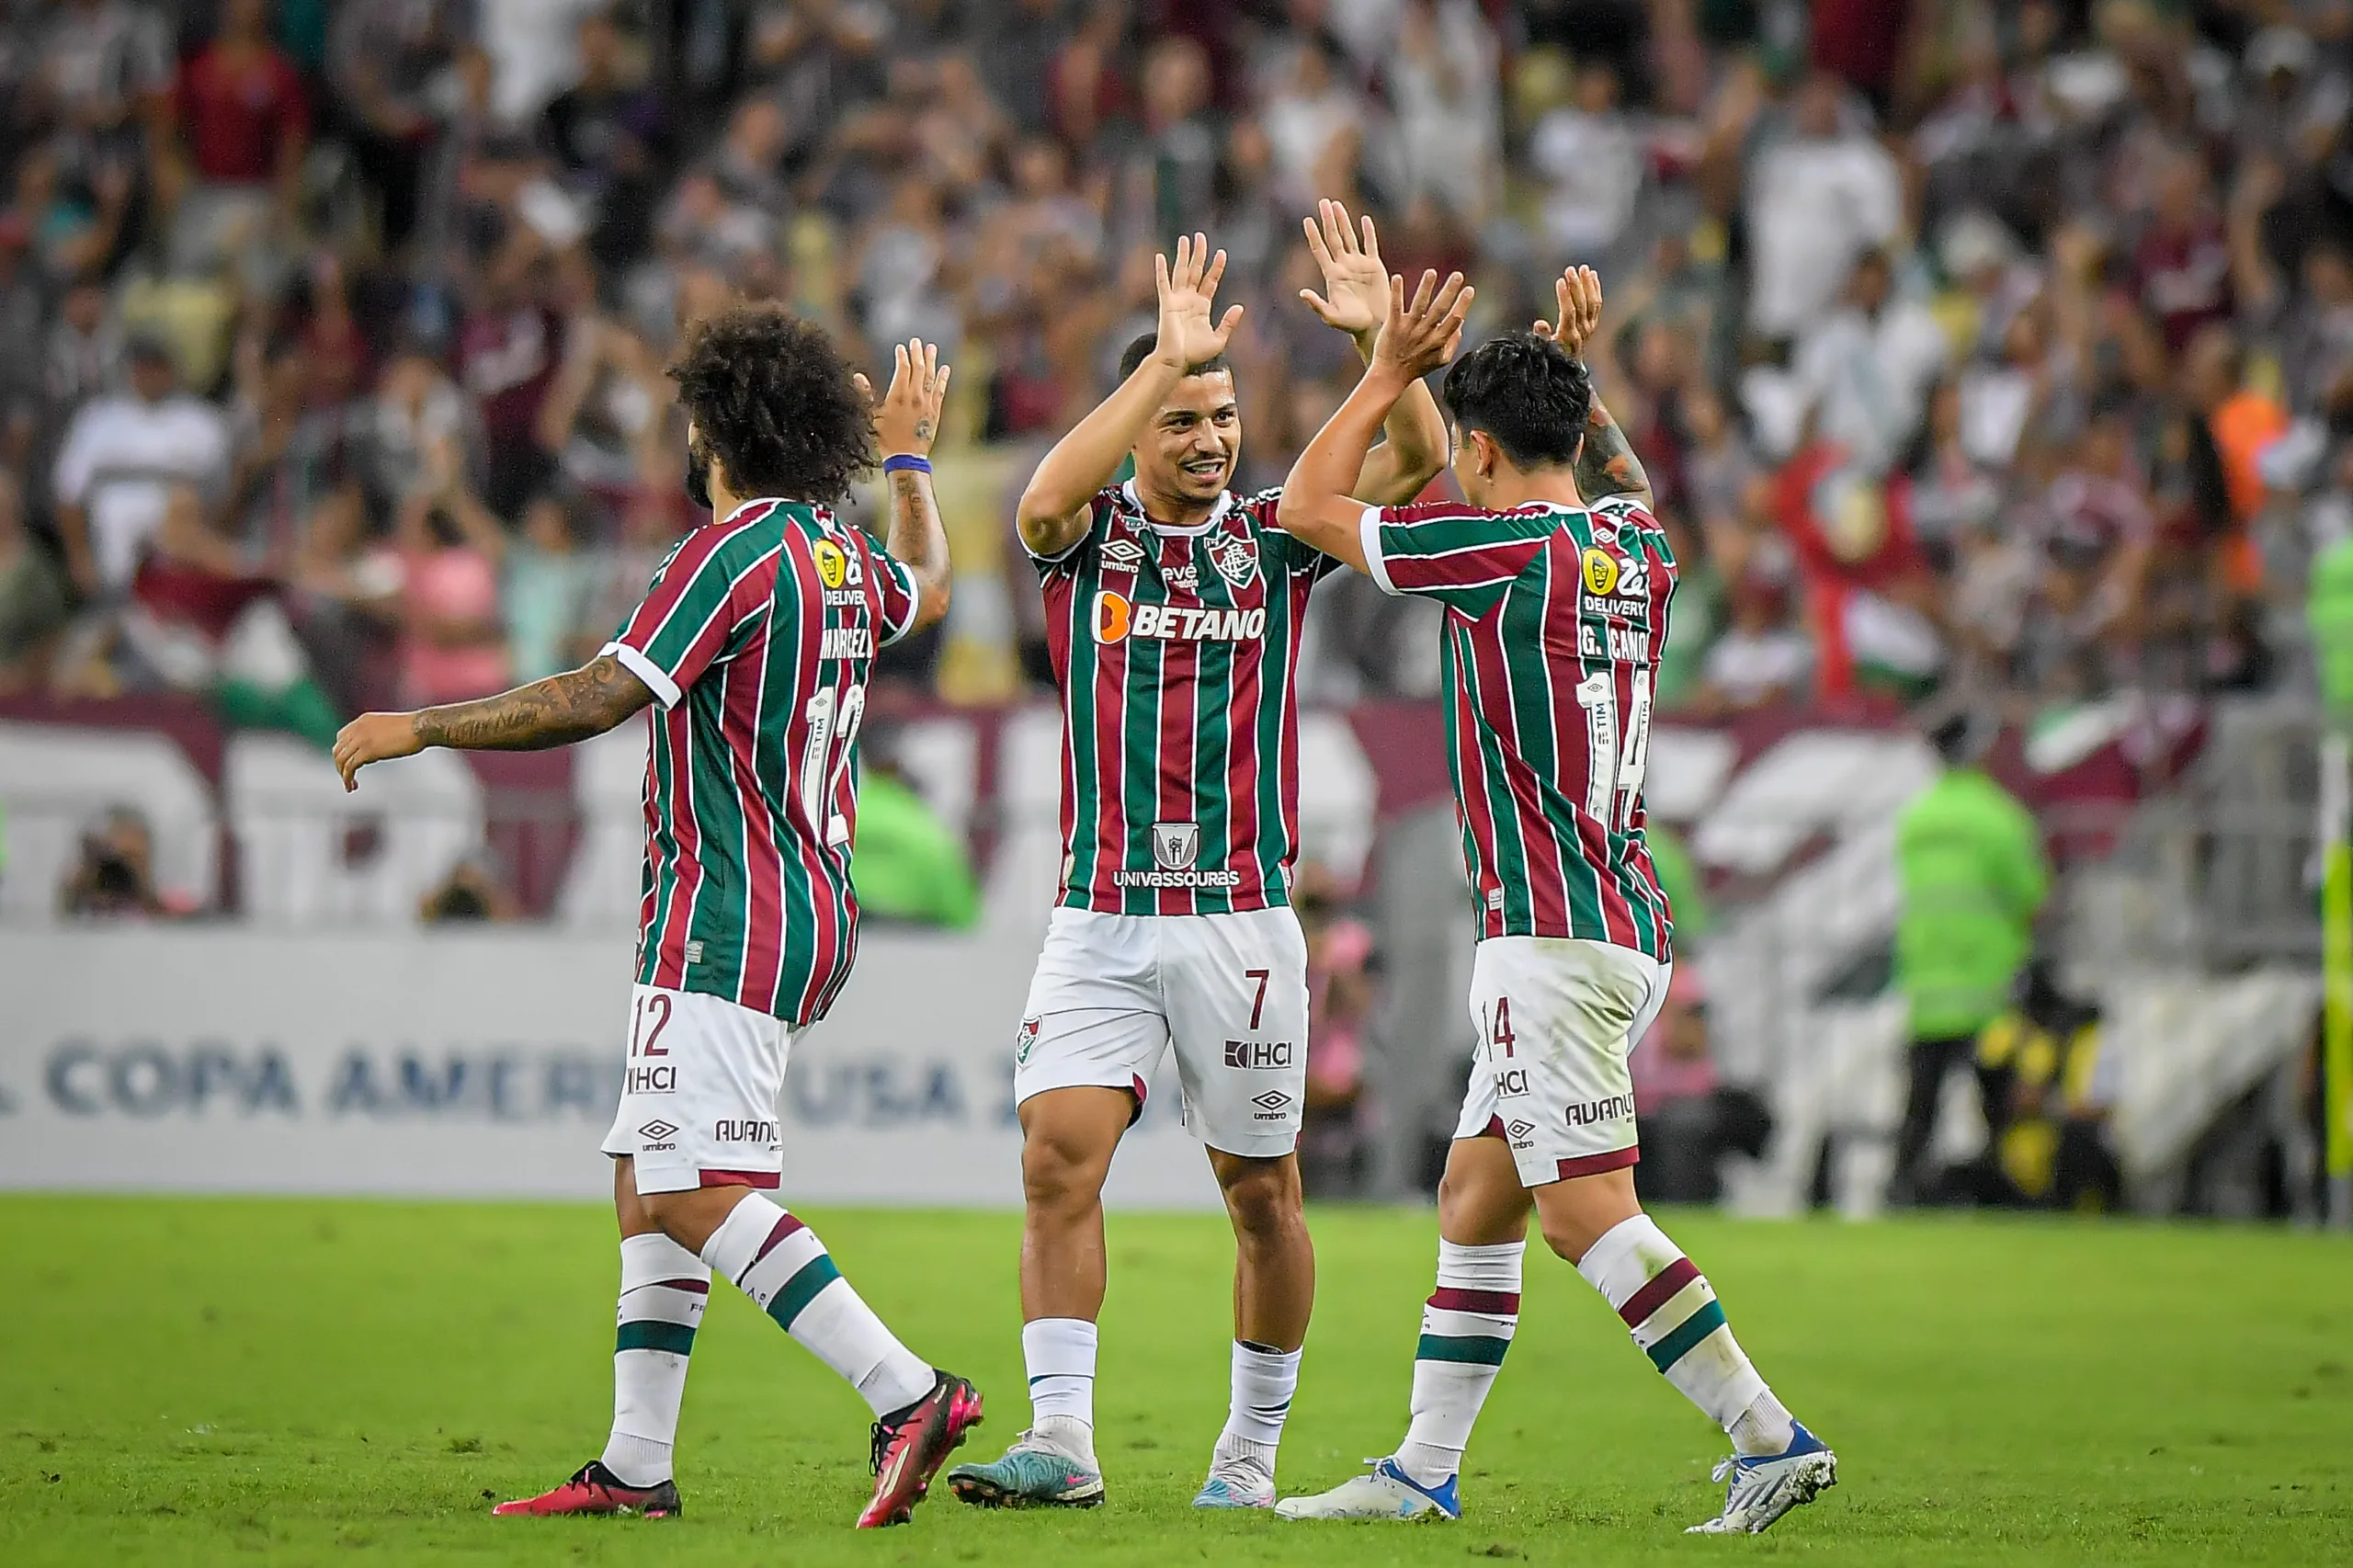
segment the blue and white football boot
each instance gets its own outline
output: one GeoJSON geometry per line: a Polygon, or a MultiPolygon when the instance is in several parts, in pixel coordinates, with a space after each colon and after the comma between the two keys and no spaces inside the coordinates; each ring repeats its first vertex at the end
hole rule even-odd
{"type": "Polygon", "coordinates": [[[1767,1456],[1734,1456],[1717,1463],[1712,1479],[1729,1483],[1721,1516],[1688,1528],[1687,1533],[1760,1533],[1790,1510],[1809,1503],[1836,1483],[1836,1463],[1834,1452],[1802,1425],[1794,1424],[1791,1442],[1782,1453],[1767,1456]]]}
{"type": "Polygon", "coordinates": [[[1372,1467],[1369,1474],[1352,1479],[1324,1493],[1284,1499],[1274,1506],[1277,1517],[1287,1519],[1460,1519],[1458,1478],[1452,1474],[1433,1487],[1415,1483],[1390,1457],[1366,1461],[1372,1467]]]}

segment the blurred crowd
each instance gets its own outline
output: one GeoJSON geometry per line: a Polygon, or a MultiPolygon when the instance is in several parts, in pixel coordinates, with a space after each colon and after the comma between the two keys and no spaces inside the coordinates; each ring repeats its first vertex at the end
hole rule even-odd
{"type": "MultiPolygon", "coordinates": [[[[2312,556],[2353,522],[2353,0],[0,0],[0,690],[203,692],[237,720],[322,735],[360,705],[458,699],[566,666],[602,642],[693,514],[679,490],[681,431],[661,366],[683,320],[734,292],[786,299],[860,347],[923,334],[957,363],[961,437],[1010,449],[1006,485],[1105,389],[1124,340],[1151,323],[1153,249],[1200,227],[1233,258],[1224,292],[1252,308],[1235,353],[1247,430],[1244,485],[1274,483],[1355,376],[1353,353],[1295,298],[1316,277],[1297,224],[1324,195],[1376,215],[1392,269],[1462,267],[1481,289],[1474,335],[1526,324],[1567,261],[1603,270],[1615,329],[1595,349],[1601,385],[1645,461],[1687,571],[1661,702],[1711,711],[1958,680],[2029,715],[2117,694],[2255,688],[2285,678],[2312,556]]],[[[1416,614],[1345,576],[1333,583],[1309,687],[1322,696],[1431,691],[1436,662],[1416,614]]],[[[1033,584],[1010,580],[949,631],[1005,643],[1007,687],[1042,674],[1033,584]]],[[[889,676],[919,692],[935,683],[938,640],[899,652],[889,676]]],[[[983,492],[950,523],[1003,534],[1010,496],[983,492]]]]}

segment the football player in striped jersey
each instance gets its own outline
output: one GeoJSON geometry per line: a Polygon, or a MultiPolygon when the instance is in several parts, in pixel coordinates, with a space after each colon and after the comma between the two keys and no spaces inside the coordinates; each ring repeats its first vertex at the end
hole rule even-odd
{"type": "Polygon", "coordinates": [[[671,373],[688,417],[688,493],[713,518],[686,535],[655,573],[648,597],[585,667],[478,701],[355,719],[333,748],[348,789],[365,765],[432,746],[517,750],[555,746],[603,733],[654,705],[645,796],[647,855],[622,1093],[603,1152],[613,1157],[621,1256],[612,1429],[603,1453],[550,1493],[497,1506],[498,1515],[679,1514],[672,1454],[690,1351],[715,1269],[857,1390],[872,1407],[874,1489],[858,1528],[902,1523],[983,1410],[976,1389],[909,1352],[858,1295],[803,1222],[764,1195],[781,1180],[777,1100],[794,1033],[823,1017],[853,963],[858,915],[849,871],[856,808],[852,757],[874,651],[945,614],[950,566],[927,460],[949,376],[920,339],[897,347],[892,385],[880,406],[820,329],[769,305],[738,304],[695,324],[671,373]],[[890,495],[888,548],[829,511],[881,445],[890,495]]]}
{"type": "Polygon", "coordinates": [[[1438,1281],[1423,1312],[1406,1438],[1366,1475],[1277,1507],[1288,1518],[1460,1517],[1459,1469],[1472,1426],[1517,1329],[1527,1221],[1606,1298],[1661,1373],[1731,1437],[1723,1509],[1694,1530],[1757,1532],[1836,1482],[1836,1457],[1779,1402],[1735,1340],[1710,1282],[1639,1206],[1631,1170],[1639,1156],[1628,1054],[1665,1001],[1671,960],[1671,915],[1645,846],[1643,795],[1654,673],[1665,636],[1677,568],[1641,467],[1577,358],[1602,313],[1599,278],[1580,267],[1559,281],[1560,322],[1494,339],[1452,363],[1443,387],[1464,504],[1384,506],[1353,489],[1367,448],[1401,395],[1454,356],[1472,294],[1460,277],[1393,282],[1388,316],[1365,378],[1292,468],[1279,517],[1292,535],[1369,573],[1387,593],[1430,596],[1443,607],[1451,765],[1478,936],[1469,1006],[1480,1043],[1440,1192],[1438,1281]]]}
{"type": "MultiPolygon", "coordinates": [[[[1063,713],[1063,875],[1014,1051],[1027,1205],[1021,1281],[1033,1424],[1003,1460],[953,1470],[948,1483],[965,1500],[990,1506],[1093,1506],[1104,1494],[1092,1437],[1097,1321],[1107,1285],[1100,1187],[1161,1057],[1174,1047],[1187,1127],[1205,1142],[1238,1243],[1230,1412],[1196,1505],[1204,1507],[1271,1506],[1274,1461],[1313,1301],[1313,1267],[1294,1153],[1302,1123],[1308,1016],[1305,945],[1288,897],[1297,843],[1299,745],[1292,678],[1309,592],[1334,562],[1275,526],[1278,494],[1233,494],[1243,430],[1226,346],[1244,312],[1212,305],[1225,257],[1195,234],[1160,260],[1158,330],[1128,346],[1120,386],[1044,458],[1020,500],[1017,529],[1040,573],[1063,713]],[[1132,455],[1136,477],[1114,487],[1116,470],[1132,455]]],[[[1305,303],[1369,355],[1388,296],[1373,224],[1328,201],[1303,226],[1325,287],[1305,303]]],[[[1426,391],[1400,403],[1353,481],[1365,495],[1409,501],[1443,466],[1444,428],[1426,391]]]]}

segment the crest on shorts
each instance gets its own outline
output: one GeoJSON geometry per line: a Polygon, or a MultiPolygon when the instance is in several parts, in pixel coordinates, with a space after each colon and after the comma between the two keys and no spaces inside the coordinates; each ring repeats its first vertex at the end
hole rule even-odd
{"type": "Polygon", "coordinates": [[[1033,1051],[1040,1033],[1041,1020],[1040,1017],[1032,1016],[1023,1018],[1017,1030],[1015,1054],[1017,1066],[1025,1065],[1033,1051]]]}
{"type": "Polygon", "coordinates": [[[1246,585],[1256,574],[1258,568],[1257,546],[1249,536],[1230,534],[1222,536],[1211,541],[1208,548],[1211,562],[1221,574],[1235,586],[1246,585]]]}
{"type": "Polygon", "coordinates": [[[1152,841],[1154,863],[1164,870],[1177,870],[1192,866],[1198,855],[1199,844],[1199,827],[1195,822],[1165,822],[1153,824],[1152,841]]]}

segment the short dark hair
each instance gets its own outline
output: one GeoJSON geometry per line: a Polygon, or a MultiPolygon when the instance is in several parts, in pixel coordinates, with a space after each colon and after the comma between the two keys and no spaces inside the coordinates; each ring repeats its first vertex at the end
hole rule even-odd
{"type": "Polygon", "coordinates": [[[691,325],[676,358],[668,369],[704,449],[723,464],[728,486],[737,494],[828,503],[845,494],[854,481],[873,467],[871,412],[847,360],[822,328],[774,304],[739,301],[691,325]]]}
{"type": "MultiPolygon", "coordinates": [[[[1123,384],[1157,347],[1157,330],[1138,335],[1124,348],[1120,360],[1119,380],[1123,384]]],[[[1232,368],[1228,357],[1222,352],[1209,359],[1188,367],[1187,375],[1202,375],[1222,372],[1231,373],[1232,368]]]]}
{"type": "Polygon", "coordinates": [[[1442,396],[1448,411],[1462,430],[1482,430],[1495,439],[1513,462],[1522,468],[1568,465],[1578,456],[1592,403],[1592,383],[1586,366],[1553,341],[1523,330],[1493,338],[1456,360],[1445,377],[1442,396]]]}

